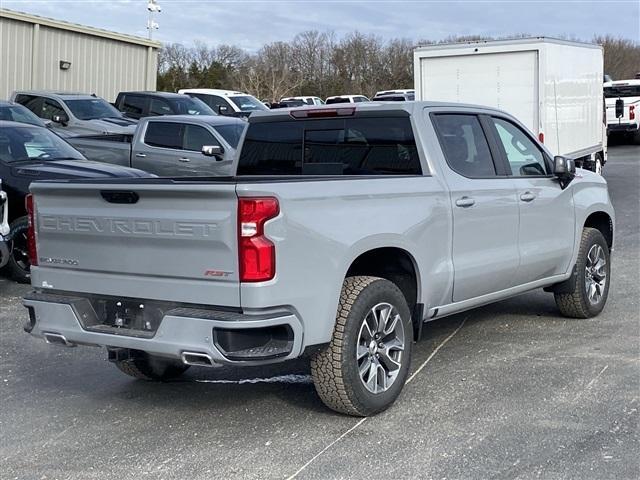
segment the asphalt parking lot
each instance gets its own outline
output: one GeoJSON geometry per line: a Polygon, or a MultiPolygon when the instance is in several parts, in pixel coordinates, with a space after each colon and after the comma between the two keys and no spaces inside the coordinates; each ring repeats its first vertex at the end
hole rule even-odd
{"type": "Polygon", "coordinates": [[[609,301],[601,316],[588,320],[565,319],[557,312],[552,295],[538,291],[426,325],[426,334],[415,350],[412,378],[397,403],[385,413],[368,419],[347,418],[327,410],[317,398],[304,362],[259,369],[191,369],[180,381],[158,384],[132,380],[107,363],[101,349],[53,347],[22,332],[26,314],[19,299],[29,288],[0,278],[0,473],[2,479],[278,479],[424,478],[445,479],[636,479],[640,472],[640,232],[640,146],[618,145],[610,148],[610,159],[604,170],[617,213],[617,233],[609,301]]]}

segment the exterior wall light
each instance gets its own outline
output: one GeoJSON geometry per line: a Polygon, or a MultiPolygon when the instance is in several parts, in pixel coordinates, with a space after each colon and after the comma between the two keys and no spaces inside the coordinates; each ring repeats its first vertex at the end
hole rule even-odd
{"type": "Polygon", "coordinates": [[[71,66],[71,62],[61,60],[59,63],[59,68],[62,70],[69,70],[71,66]]]}

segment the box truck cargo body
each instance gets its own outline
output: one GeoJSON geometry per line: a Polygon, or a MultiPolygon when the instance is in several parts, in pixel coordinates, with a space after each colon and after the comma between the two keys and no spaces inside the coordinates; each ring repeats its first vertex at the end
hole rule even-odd
{"type": "Polygon", "coordinates": [[[598,171],[606,160],[606,121],[604,117],[603,80],[603,51],[601,46],[546,38],[475,42],[418,47],[414,52],[414,68],[416,100],[455,102],[490,106],[507,111],[517,118],[556,155],[563,155],[576,159],[579,165],[598,171]]]}

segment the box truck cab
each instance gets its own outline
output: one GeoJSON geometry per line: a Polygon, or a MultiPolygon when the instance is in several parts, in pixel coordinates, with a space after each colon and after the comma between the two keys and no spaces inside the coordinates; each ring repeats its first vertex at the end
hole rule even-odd
{"type": "Polygon", "coordinates": [[[578,166],[599,172],[606,161],[606,127],[603,111],[603,49],[597,45],[545,38],[531,38],[514,40],[472,42],[419,47],[414,52],[414,73],[416,100],[457,102],[490,106],[508,111],[528,127],[554,154],[574,158],[578,166]]]}
{"type": "Polygon", "coordinates": [[[635,143],[640,143],[640,79],[613,81],[604,84],[604,93],[606,105],[606,110],[607,130],[608,134],[617,133],[622,133],[631,134],[635,143]]]}

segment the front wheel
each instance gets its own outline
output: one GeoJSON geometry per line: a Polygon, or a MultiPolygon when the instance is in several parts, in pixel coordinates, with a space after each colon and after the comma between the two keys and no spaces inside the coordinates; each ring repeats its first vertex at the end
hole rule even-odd
{"type": "Polygon", "coordinates": [[[584,228],[583,231],[576,265],[577,275],[575,286],[572,292],[555,294],[555,301],[561,313],[565,316],[573,318],[589,318],[598,315],[603,309],[607,300],[610,282],[610,251],[605,239],[599,230],[592,228],[584,228]]]}
{"type": "Polygon", "coordinates": [[[323,402],[330,408],[341,413],[358,416],[367,416],[383,411],[391,405],[399,395],[406,380],[411,360],[412,342],[412,326],[410,312],[404,295],[394,283],[378,277],[358,276],[348,278],[344,281],[337,313],[335,327],[330,344],[311,359],[311,369],[315,388],[323,402]]]}

